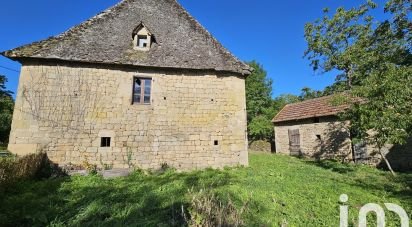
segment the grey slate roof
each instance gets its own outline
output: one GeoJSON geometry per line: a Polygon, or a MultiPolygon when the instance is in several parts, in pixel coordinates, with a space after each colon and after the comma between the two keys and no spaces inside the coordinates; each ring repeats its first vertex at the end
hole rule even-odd
{"type": "Polygon", "coordinates": [[[154,67],[212,70],[239,73],[245,75],[250,74],[250,68],[231,54],[178,3],[174,0],[124,0],[111,8],[57,36],[0,53],[9,58],[18,60],[24,58],[52,59],[93,63],[100,63],[154,67]],[[142,22],[152,33],[156,42],[149,51],[145,52],[133,49],[132,43],[133,39],[132,34],[135,28],[142,22]]]}

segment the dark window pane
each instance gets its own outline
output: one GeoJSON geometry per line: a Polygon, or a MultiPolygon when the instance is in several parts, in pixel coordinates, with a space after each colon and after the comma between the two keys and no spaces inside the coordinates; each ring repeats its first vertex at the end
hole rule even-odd
{"type": "Polygon", "coordinates": [[[145,94],[144,99],[144,103],[150,103],[150,96],[146,96],[145,94]]]}
{"type": "Polygon", "coordinates": [[[145,87],[149,87],[150,89],[151,85],[151,80],[150,79],[146,79],[145,82],[145,87]]]}
{"type": "Polygon", "coordinates": [[[109,137],[102,137],[101,140],[101,147],[110,147],[111,143],[111,138],[109,137]]]}
{"type": "Polygon", "coordinates": [[[141,84],[140,80],[137,79],[135,83],[135,93],[140,93],[141,89],[141,84]],[[140,82],[137,82],[138,81],[140,82]]]}
{"type": "Polygon", "coordinates": [[[134,94],[135,93],[136,94],[140,94],[141,92],[141,87],[136,87],[135,90],[134,94]]]}
{"type": "Polygon", "coordinates": [[[141,92],[142,80],[137,78],[136,77],[134,86],[133,101],[135,103],[140,103],[141,97],[141,92]]]}
{"type": "Polygon", "coordinates": [[[141,95],[140,94],[136,94],[135,96],[134,94],[134,103],[140,103],[141,99],[141,95]]]}
{"type": "Polygon", "coordinates": [[[144,91],[145,95],[150,95],[151,87],[151,80],[145,80],[145,90],[144,91]]]}
{"type": "Polygon", "coordinates": [[[144,94],[146,95],[150,95],[151,91],[151,88],[149,87],[145,87],[144,94]]]}

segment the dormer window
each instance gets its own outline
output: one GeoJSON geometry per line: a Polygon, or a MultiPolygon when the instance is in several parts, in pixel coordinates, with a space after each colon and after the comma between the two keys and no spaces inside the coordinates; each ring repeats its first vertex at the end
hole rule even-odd
{"type": "Polygon", "coordinates": [[[144,51],[148,51],[151,47],[152,46],[153,36],[148,29],[143,23],[140,23],[134,30],[132,35],[133,39],[133,48],[136,50],[144,51]]]}
{"type": "Polygon", "coordinates": [[[138,41],[137,46],[140,48],[146,48],[148,45],[148,39],[147,35],[138,35],[138,41]]]}

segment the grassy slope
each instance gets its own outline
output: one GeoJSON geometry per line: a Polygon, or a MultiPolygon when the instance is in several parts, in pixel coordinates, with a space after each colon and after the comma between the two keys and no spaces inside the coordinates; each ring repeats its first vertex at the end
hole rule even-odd
{"type": "MultiPolygon", "coordinates": [[[[410,215],[412,208],[412,175],[403,174],[396,181],[387,173],[372,168],[346,165],[330,162],[317,163],[289,157],[264,154],[250,154],[250,168],[227,169],[223,171],[208,170],[189,173],[177,173],[169,172],[159,175],[147,175],[136,173],[126,178],[111,180],[104,180],[99,177],[76,177],[35,182],[23,182],[0,197],[0,223],[7,225],[57,224],[76,225],[101,225],[166,226],[179,223],[180,218],[176,215],[182,206],[187,207],[189,199],[188,190],[196,191],[210,187],[224,199],[228,196],[239,205],[244,201],[249,201],[249,212],[244,215],[249,225],[277,226],[285,221],[291,226],[339,226],[339,196],[344,193],[349,195],[351,222],[355,221],[359,207],[370,202],[380,203],[389,202],[401,204],[410,215]]],[[[387,218],[390,226],[396,226],[397,222],[392,216],[387,218]]]]}

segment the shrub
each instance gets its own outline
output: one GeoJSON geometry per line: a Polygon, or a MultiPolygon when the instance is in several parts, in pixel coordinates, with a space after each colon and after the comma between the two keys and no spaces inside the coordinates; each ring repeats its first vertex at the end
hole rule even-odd
{"type": "Polygon", "coordinates": [[[237,209],[230,198],[225,202],[222,202],[219,197],[214,194],[210,192],[205,191],[201,191],[195,194],[191,193],[192,197],[190,206],[189,211],[190,219],[185,218],[188,225],[191,226],[214,227],[231,226],[235,227],[240,226],[245,226],[245,224],[241,217],[243,213],[247,210],[248,202],[244,203],[240,210],[237,209]]]}
{"type": "Polygon", "coordinates": [[[92,164],[86,159],[87,160],[83,161],[82,166],[89,174],[93,175],[97,175],[98,173],[97,165],[93,164],[92,164]]]}
{"type": "Polygon", "coordinates": [[[57,165],[51,162],[48,158],[46,153],[38,153],[36,154],[32,154],[21,157],[13,157],[0,158],[0,190],[3,190],[10,186],[19,181],[26,180],[36,179],[49,178],[53,176],[60,176],[65,174],[57,165]]]}

